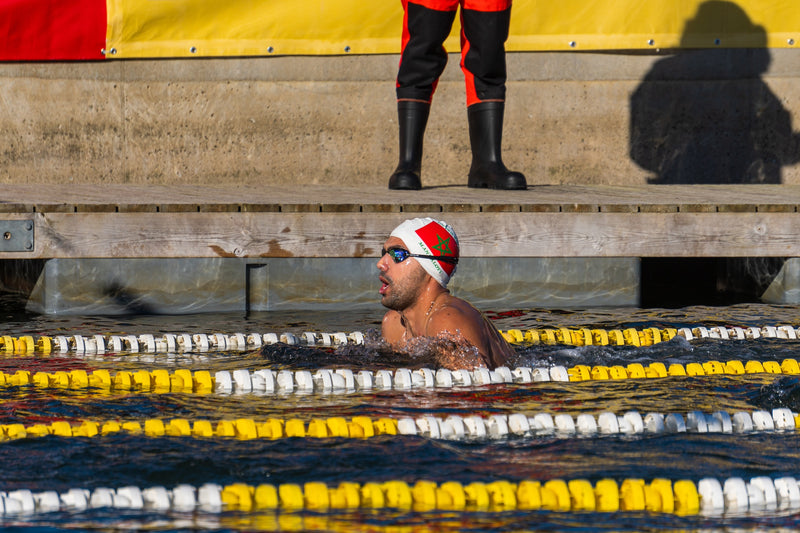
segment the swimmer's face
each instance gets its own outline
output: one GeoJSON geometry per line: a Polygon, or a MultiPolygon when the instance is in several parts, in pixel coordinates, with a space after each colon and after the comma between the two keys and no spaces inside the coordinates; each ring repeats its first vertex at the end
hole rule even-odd
{"type": "MultiPolygon", "coordinates": [[[[422,267],[413,258],[409,258],[399,263],[395,263],[390,254],[384,254],[378,261],[377,266],[380,272],[379,278],[382,284],[380,291],[382,305],[392,310],[401,311],[411,306],[419,297],[422,292],[425,280],[428,275],[422,267]]],[[[405,245],[399,238],[391,237],[384,244],[383,248],[388,250],[393,247],[406,249],[405,245]]]]}

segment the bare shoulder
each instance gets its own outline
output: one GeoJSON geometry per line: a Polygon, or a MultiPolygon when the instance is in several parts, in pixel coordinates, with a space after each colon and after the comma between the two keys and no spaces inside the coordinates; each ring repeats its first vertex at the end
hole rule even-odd
{"type": "Polygon", "coordinates": [[[436,335],[447,332],[463,339],[473,346],[477,348],[482,360],[482,364],[490,368],[506,365],[513,355],[513,350],[498,332],[479,311],[463,300],[453,298],[453,305],[449,302],[432,315],[428,330],[428,335],[436,335]]]}
{"type": "Polygon", "coordinates": [[[397,344],[402,338],[405,329],[401,321],[401,315],[397,311],[391,310],[386,312],[382,320],[381,333],[384,340],[393,345],[397,344]]]}
{"type": "Polygon", "coordinates": [[[454,334],[458,332],[467,339],[471,339],[478,335],[482,327],[482,318],[480,313],[473,307],[465,301],[455,297],[450,297],[446,303],[434,311],[428,323],[427,334],[430,336],[446,331],[454,334]]]}

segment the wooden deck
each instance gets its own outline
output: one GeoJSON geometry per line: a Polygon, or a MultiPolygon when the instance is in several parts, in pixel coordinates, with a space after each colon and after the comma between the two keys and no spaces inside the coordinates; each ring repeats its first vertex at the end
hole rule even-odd
{"type": "Polygon", "coordinates": [[[0,203],[0,258],[229,257],[376,257],[383,241],[394,226],[406,218],[425,216],[439,217],[456,227],[465,257],[671,257],[800,256],[800,186],[777,185],[673,186],[536,186],[522,192],[491,191],[445,186],[414,192],[389,191],[382,185],[367,188],[312,186],[260,189],[251,188],[217,189],[188,186],[56,185],[3,185],[0,203]]]}

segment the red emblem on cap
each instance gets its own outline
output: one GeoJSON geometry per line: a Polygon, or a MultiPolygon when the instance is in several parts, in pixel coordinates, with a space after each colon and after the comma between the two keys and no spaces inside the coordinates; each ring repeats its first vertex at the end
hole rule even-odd
{"type": "MultiPolygon", "coordinates": [[[[431,222],[416,231],[417,234],[431,251],[431,255],[442,256],[459,257],[458,243],[446,229],[436,222],[431,222]]],[[[437,261],[441,268],[446,272],[448,276],[452,274],[455,268],[454,264],[437,261]]]]}

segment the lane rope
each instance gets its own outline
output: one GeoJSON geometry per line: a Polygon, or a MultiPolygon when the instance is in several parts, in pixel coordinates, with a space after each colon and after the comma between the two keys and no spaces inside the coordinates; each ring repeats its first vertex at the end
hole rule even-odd
{"type": "MultiPolygon", "coordinates": [[[[335,347],[348,344],[364,344],[364,335],[361,331],[328,333],[307,331],[298,336],[292,333],[197,333],[121,335],[90,335],[22,336],[0,335],[0,355],[40,355],[63,354],[87,355],[113,353],[172,353],[257,350],[263,346],[278,343],[319,347],[335,347]]],[[[785,325],[756,327],[716,327],[623,329],[553,328],[521,330],[512,328],[501,332],[508,342],[517,345],[546,344],[560,344],[574,346],[603,345],[649,346],[681,336],[690,341],[697,339],[750,340],[762,338],[797,340],[800,336],[800,328],[785,325]]]]}
{"type": "Polygon", "coordinates": [[[465,370],[433,369],[360,370],[354,371],[349,369],[289,370],[262,369],[254,371],[246,369],[216,371],[180,369],[170,371],[165,369],[112,372],[106,369],[98,369],[88,372],[82,369],[55,372],[19,370],[13,372],[0,372],[0,387],[19,386],[30,386],[39,388],[76,390],[93,389],[119,393],[143,392],[148,393],[243,394],[341,394],[362,391],[400,390],[483,386],[495,384],[528,384],[538,382],[573,382],[720,375],[773,374],[800,375],[800,366],[795,358],[781,361],[709,361],[704,363],[672,364],[668,366],[661,362],[608,366],[578,365],[568,368],[561,366],[531,368],[527,367],[465,370]]]}
{"type": "Polygon", "coordinates": [[[445,418],[432,416],[395,418],[386,417],[374,419],[366,416],[318,418],[310,420],[270,418],[262,421],[246,418],[227,420],[147,419],[143,421],[98,421],[86,420],[76,423],[58,421],[47,424],[0,424],[0,441],[42,437],[50,435],[62,437],[100,437],[121,432],[155,437],[174,436],[203,438],[222,437],[244,440],[292,438],[367,438],[384,435],[419,436],[435,439],[460,440],[483,440],[513,437],[555,436],[563,438],[621,434],[632,435],[671,433],[745,433],[794,430],[800,426],[800,415],[787,408],[776,408],[771,411],[759,410],[751,412],[741,411],[732,414],[724,411],[709,413],[693,411],[684,415],[677,413],[648,413],[643,416],[638,411],[628,411],[621,415],[609,412],[572,416],[565,413],[497,414],[484,417],[451,415],[445,418]]]}
{"type": "Polygon", "coordinates": [[[258,511],[290,512],[302,510],[323,511],[368,508],[390,508],[419,512],[438,510],[475,511],[547,510],[565,512],[647,512],[685,515],[759,512],[800,509],[800,486],[796,478],[789,476],[774,478],[763,476],[746,479],[735,477],[722,480],[709,477],[698,481],[655,478],[647,482],[642,479],[625,479],[620,482],[606,477],[594,483],[586,479],[512,482],[504,480],[463,484],[457,481],[436,482],[420,480],[412,484],[397,480],[363,483],[343,482],[333,487],[321,482],[256,486],[238,483],[223,486],[210,483],[197,487],[183,483],[169,490],[162,486],[143,488],[132,486],[113,488],[102,487],[93,489],[72,488],[64,492],[50,491],[33,492],[24,488],[0,493],[0,516],[12,516],[63,511],[73,512],[104,508],[189,512],[258,511]]]}
{"type": "Polygon", "coordinates": [[[796,340],[800,337],[800,329],[787,325],[780,326],[746,327],[728,327],[724,326],[683,328],[646,328],[639,330],[634,328],[614,329],[564,328],[536,329],[526,330],[512,329],[501,332],[508,342],[516,344],[561,344],[575,346],[602,345],[648,346],[670,340],[676,336],[683,336],[688,342],[696,339],[749,340],[764,338],[796,340]]]}
{"type": "Polygon", "coordinates": [[[359,331],[348,333],[343,332],[327,333],[305,332],[298,337],[288,332],[280,334],[272,333],[236,333],[232,334],[216,333],[211,334],[199,333],[120,335],[89,335],[23,336],[16,337],[8,335],[0,336],[0,354],[9,355],[37,355],[66,354],[85,355],[113,353],[175,353],[221,351],[230,351],[237,352],[256,350],[265,345],[280,343],[291,345],[299,345],[325,347],[333,347],[349,344],[364,344],[364,334],[359,331]]]}

